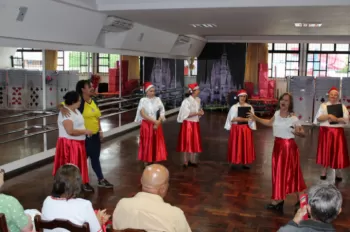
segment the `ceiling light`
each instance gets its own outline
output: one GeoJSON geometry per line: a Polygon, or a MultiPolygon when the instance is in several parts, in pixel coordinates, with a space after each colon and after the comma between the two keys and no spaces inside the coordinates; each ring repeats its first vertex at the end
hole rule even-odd
{"type": "Polygon", "coordinates": [[[218,26],[215,24],[207,23],[209,24],[190,24],[192,27],[197,28],[214,28],[218,26]]]}
{"type": "Polygon", "coordinates": [[[303,28],[301,27],[306,28],[318,28],[322,27],[322,23],[295,23],[294,25],[296,26],[294,27],[303,28]]]}

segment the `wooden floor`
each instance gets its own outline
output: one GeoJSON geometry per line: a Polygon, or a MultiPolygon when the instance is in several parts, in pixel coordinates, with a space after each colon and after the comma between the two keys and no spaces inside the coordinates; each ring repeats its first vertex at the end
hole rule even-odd
{"type": "MultiPolygon", "coordinates": [[[[228,134],[223,128],[226,117],[226,113],[217,113],[208,113],[202,118],[201,127],[204,151],[201,155],[201,164],[199,168],[182,171],[180,167],[180,155],[175,151],[179,126],[176,122],[174,117],[169,119],[164,126],[164,131],[169,154],[168,161],[164,164],[169,168],[171,177],[169,192],[166,201],[183,209],[193,231],[199,232],[264,231],[275,231],[293,217],[293,207],[297,199],[292,195],[288,196],[285,205],[285,215],[279,215],[264,209],[264,205],[270,202],[271,188],[271,155],[273,143],[272,129],[259,126],[254,135],[257,154],[257,160],[249,171],[238,168],[230,169],[226,162],[226,154],[228,134]]],[[[106,208],[111,214],[120,198],[133,196],[140,188],[139,182],[142,169],[136,158],[138,147],[138,130],[111,141],[104,143],[101,160],[106,178],[115,185],[114,190],[99,189],[93,194],[85,196],[93,202],[95,208],[106,208]]],[[[15,196],[22,203],[25,208],[32,208],[41,209],[42,203],[51,190],[52,178],[51,173],[52,165],[48,165],[14,178],[6,182],[2,192],[15,196]]],[[[306,139],[298,139],[297,142],[301,151],[301,160],[304,176],[308,186],[319,183],[320,167],[315,164],[315,152],[317,144],[317,128],[308,130],[308,135],[306,139]]],[[[350,219],[349,194],[350,190],[349,171],[346,169],[343,182],[338,185],[344,197],[343,212],[335,222],[338,231],[349,231],[350,225],[350,219]]],[[[96,186],[95,174],[91,172],[92,185],[96,186]]],[[[334,172],[329,175],[334,179],[334,172]]]]}

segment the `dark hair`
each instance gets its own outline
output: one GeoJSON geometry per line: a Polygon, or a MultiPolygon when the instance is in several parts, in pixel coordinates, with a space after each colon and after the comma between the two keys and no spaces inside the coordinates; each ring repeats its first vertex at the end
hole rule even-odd
{"type": "Polygon", "coordinates": [[[308,198],[308,203],[310,207],[310,212],[312,219],[320,221],[326,223],[330,223],[337,217],[340,212],[342,204],[342,196],[340,192],[334,185],[328,184],[318,185],[314,186],[309,190],[308,194],[309,200],[308,198]]]}
{"type": "Polygon", "coordinates": [[[69,105],[67,106],[74,104],[78,102],[80,97],[79,94],[75,91],[69,91],[71,92],[67,92],[63,98],[64,98],[65,105],[69,105]]]}
{"type": "Polygon", "coordinates": [[[81,97],[82,93],[82,89],[86,87],[84,86],[88,85],[90,88],[90,84],[91,85],[89,80],[81,80],[77,82],[76,87],[76,91],[81,97]]]}
{"type": "Polygon", "coordinates": [[[277,108],[277,110],[280,110],[280,103],[282,99],[286,96],[289,96],[289,102],[290,100],[288,110],[289,113],[293,113],[294,111],[294,107],[293,98],[291,94],[289,93],[285,93],[281,95],[278,101],[277,108]]]}
{"type": "Polygon", "coordinates": [[[192,95],[193,92],[187,91],[189,92],[185,93],[185,97],[187,98],[192,95]]]}
{"type": "Polygon", "coordinates": [[[52,191],[51,195],[54,197],[62,197],[62,196],[67,199],[75,198],[79,197],[81,193],[82,181],[79,168],[76,166],[71,164],[67,164],[62,166],[58,169],[54,178],[54,182],[52,191]]]}

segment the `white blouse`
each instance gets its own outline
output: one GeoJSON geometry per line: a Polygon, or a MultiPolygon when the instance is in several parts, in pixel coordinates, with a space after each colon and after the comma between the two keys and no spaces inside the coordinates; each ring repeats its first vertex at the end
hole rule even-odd
{"type": "MultiPolygon", "coordinates": [[[[338,124],[333,124],[331,125],[328,120],[322,122],[318,122],[317,118],[318,118],[322,115],[328,115],[327,108],[328,105],[332,105],[331,104],[330,102],[326,102],[328,103],[323,103],[321,104],[317,113],[314,120],[314,124],[319,124],[320,126],[333,127],[344,127],[345,125],[340,123],[338,124]]],[[[343,117],[346,121],[346,125],[347,124],[349,123],[349,113],[345,105],[342,105],[343,111],[343,117]]]]}
{"type": "MultiPolygon", "coordinates": [[[[45,199],[41,213],[41,218],[44,220],[50,221],[55,219],[59,219],[68,220],[73,223],[77,225],[82,225],[86,222],[89,223],[90,231],[93,232],[98,232],[102,231],[101,226],[99,222],[92,206],[91,202],[87,200],[79,198],[66,200],[67,199],[56,199],[50,196],[45,199]]],[[[55,232],[65,232],[68,230],[58,228],[53,230],[44,230],[44,232],[54,231],[55,232]]]]}
{"type": "Polygon", "coordinates": [[[295,138],[295,136],[292,132],[295,130],[293,129],[297,126],[299,126],[302,124],[299,124],[299,119],[295,116],[290,116],[286,118],[281,117],[280,115],[280,111],[279,110],[275,112],[274,116],[273,129],[273,133],[274,137],[276,137],[284,139],[288,139],[295,138]],[[294,127],[294,128],[292,128],[290,127],[294,127]]]}
{"type": "MultiPolygon", "coordinates": [[[[254,110],[252,106],[249,104],[245,103],[244,105],[240,105],[239,102],[231,107],[227,117],[227,119],[224,127],[226,130],[230,130],[232,124],[237,124],[237,122],[232,122],[232,119],[237,117],[238,115],[238,107],[242,106],[243,107],[251,107],[251,111],[254,115],[254,110]]],[[[256,122],[252,120],[250,120],[248,121],[248,125],[252,130],[256,130],[256,122]]]]}
{"type": "Polygon", "coordinates": [[[135,121],[136,122],[140,123],[144,119],[141,115],[141,110],[144,109],[144,112],[150,117],[155,120],[156,120],[158,110],[160,110],[160,117],[162,117],[164,121],[165,119],[165,109],[163,104],[160,98],[159,97],[147,98],[149,97],[144,97],[140,99],[140,100],[137,111],[135,121]]]}
{"type": "Polygon", "coordinates": [[[66,107],[70,112],[70,116],[63,116],[61,112],[59,113],[57,123],[58,123],[59,137],[61,138],[65,138],[73,140],[85,140],[87,136],[83,135],[77,136],[73,136],[69,135],[64,127],[63,122],[66,120],[71,120],[73,123],[73,128],[79,130],[85,130],[84,119],[82,115],[79,110],[75,110],[75,112],[66,107]]]}
{"type": "Polygon", "coordinates": [[[200,99],[199,97],[193,98],[192,96],[188,96],[190,97],[185,98],[182,102],[177,119],[178,124],[179,123],[181,123],[185,120],[195,122],[199,122],[199,116],[194,116],[189,118],[189,115],[192,113],[197,113],[200,111],[201,107],[200,99]]]}

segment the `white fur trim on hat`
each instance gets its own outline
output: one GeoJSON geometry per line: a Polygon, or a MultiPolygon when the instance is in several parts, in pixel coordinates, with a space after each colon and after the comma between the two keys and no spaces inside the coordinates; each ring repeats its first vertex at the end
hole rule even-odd
{"type": "Polygon", "coordinates": [[[245,93],[241,93],[236,96],[247,96],[249,94],[245,93]]]}
{"type": "Polygon", "coordinates": [[[149,89],[154,88],[154,85],[152,85],[148,86],[145,90],[146,93],[149,89]]]}

